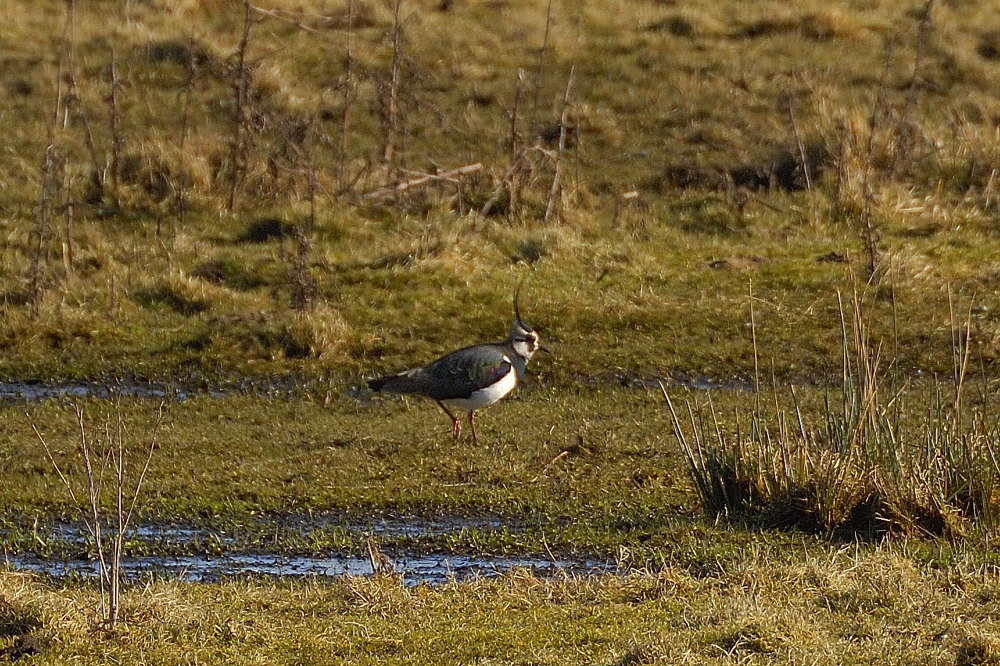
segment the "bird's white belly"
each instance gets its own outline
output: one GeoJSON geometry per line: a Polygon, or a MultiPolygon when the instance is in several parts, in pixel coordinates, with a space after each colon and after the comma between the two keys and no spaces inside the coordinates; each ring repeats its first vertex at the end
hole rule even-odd
{"type": "Polygon", "coordinates": [[[467,398],[450,399],[444,401],[447,405],[468,411],[476,410],[496,402],[512,391],[517,383],[517,374],[512,366],[510,370],[502,379],[487,387],[476,391],[467,398]]]}

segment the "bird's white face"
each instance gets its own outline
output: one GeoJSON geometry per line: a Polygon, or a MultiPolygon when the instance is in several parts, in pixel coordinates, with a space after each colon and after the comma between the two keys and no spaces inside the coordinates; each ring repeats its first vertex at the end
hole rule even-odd
{"type": "Polygon", "coordinates": [[[511,329],[510,336],[511,344],[516,354],[526,360],[530,359],[533,354],[543,348],[536,332],[525,324],[519,319],[515,319],[511,329]]]}

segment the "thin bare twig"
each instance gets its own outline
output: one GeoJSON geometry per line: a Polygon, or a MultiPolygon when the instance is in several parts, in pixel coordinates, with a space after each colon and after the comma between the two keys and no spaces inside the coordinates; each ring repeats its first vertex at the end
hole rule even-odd
{"type": "Polygon", "coordinates": [[[39,442],[42,446],[48,460],[55,470],[60,480],[67,489],[75,506],[81,506],[77,498],[72,485],[63,471],[55,459],[54,455],[46,440],[43,437],[30,417],[30,416],[25,410],[24,414],[29,420],[29,424],[39,442]]]}
{"type": "Polygon", "coordinates": [[[382,162],[386,170],[386,184],[392,183],[397,175],[397,151],[401,120],[400,98],[403,58],[403,27],[402,10],[403,0],[395,0],[393,7],[393,21],[392,41],[393,47],[388,86],[384,96],[384,108],[383,119],[385,136],[382,153],[382,162]]]}
{"type": "Polygon", "coordinates": [[[117,199],[119,191],[121,170],[121,165],[124,142],[121,130],[122,118],[119,94],[122,85],[118,73],[118,66],[117,51],[113,49],[110,67],[110,89],[108,98],[109,110],[109,120],[111,136],[111,158],[109,167],[112,184],[113,197],[117,199]]]}
{"type": "Polygon", "coordinates": [[[234,84],[235,105],[233,134],[230,151],[231,171],[230,185],[227,203],[227,211],[231,214],[235,211],[237,194],[246,170],[246,108],[249,101],[250,81],[250,69],[247,62],[247,55],[249,50],[254,17],[253,7],[249,0],[245,0],[244,5],[245,10],[242,37],[237,50],[237,66],[234,84]]]}
{"type": "MultiPolygon", "coordinates": [[[[270,10],[256,6],[252,6],[252,10],[257,13],[282,22],[290,24],[303,31],[324,41],[335,43],[337,41],[330,37],[330,33],[340,31],[322,30],[316,29],[288,16],[284,15],[279,10],[270,10]]],[[[350,35],[350,27],[345,33],[350,35]]],[[[349,13],[352,11],[353,7],[349,7],[349,13]]],[[[349,3],[353,6],[353,0],[349,3]]],[[[349,25],[351,18],[353,17],[349,17],[349,25]]]]}
{"type": "Polygon", "coordinates": [[[153,455],[157,447],[157,438],[165,413],[165,402],[160,402],[158,409],[157,418],[154,424],[145,460],[142,467],[133,492],[126,520],[126,525],[129,523],[134,512],[141,489],[147,475],[153,455]]]}
{"type": "Polygon", "coordinates": [[[875,190],[873,180],[875,173],[875,154],[876,140],[884,111],[888,89],[888,79],[897,40],[893,38],[887,43],[885,58],[877,93],[868,120],[868,131],[865,160],[862,178],[863,198],[864,204],[861,216],[862,237],[868,257],[868,279],[875,278],[881,267],[881,254],[878,247],[879,239],[879,231],[874,219],[875,190]]]}
{"type": "MultiPolygon", "coordinates": [[[[511,171],[510,178],[504,180],[508,186],[508,203],[507,218],[513,220],[519,216],[522,189],[524,184],[525,164],[525,156],[518,125],[521,105],[524,92],[525,74],[524,69],[519,69],[511,115],[510,132],[510,165],[511,171]]],[[[486,205],[483,210],[487,210],[486,205]]]]}
{"type": "Polygon", "coordinates": [[[480,163],[475,163],[435,174],[422,174],[415,178],[365,194],[361,198],[366,200],[388,198],[402,193],[410,189],[437,182],[446,181],[455,181],[461,177],[481,171],[484,166],[480,163]]]}
{"type": "Polygon", "coordinates": [[[556,212],[561,213],[561,202],[563,191],[562,177],[563,165],[563,158],[566,147],[571,92],[575,74],[575,64],[570,70],[563,100],[560,118],[560,131],[558,147],[554,169],[554,174],[544,219],[548,223],[556,212]]]}
{"type": "Polygon", "coordinates": [[[789,92],[782,95],[778,103],[784,107],[787,113],[791,130],[798,150],[800,162],[805,182],[806,189],[811,190],[813,186],[812,183],[811,171],[807,151],[797,124],[795,113],[795,98],[793,93],[789,92]]]}
{"type": "MultiPolygon", "coordinates": [[[[182,95],[182,110],[180,134],[178,145],[180,155],[184,155],[189,132],[190,118],[190,110],[197,71],[195,59],[195,41],[193,35],[189,40],[187,55],[185,62],[186,75],[182,95]]],[[[187,206],[187,178],[182,178],[178,185],[176,196],[176,215],[171,238],[176,238],[178,229],[185,226],[187,206]]],[[[156,236],[161,234],[160,216],[157,216],[156,236]]]]}
{"type": "Polygon", "coordinates": [[[897,119],[893,132],[894,140],[892,158],[892,170],[895,171],[907,152],[909,147],[905,137],[910,116],[918,101],[923,82],[922,71],[933,25],[932,19],[935,0],[927,0],[923,8],[920,22],[917,29],[914,58],[910,82],[908,86],[905,101],[897,119]]]}
{"type": "Polygon", "coordinates": [[[145,458],[137,476],[129,475],[129,434],[120,402],[116,398],[114,420],[104,422],[103,438],[96,447],[92,444],[84,410],[79,404],[75,405],[80,456],[83,461],[87,496],[85,503],[78,495],[72,482],[57,461],[51,448],[28,415],[30,426],[80,515],[83,523],[94,540],[99,571],[100,598],[99,609],[104,623],[114,625],[120,617],[122,587],[121,570],[125,535],[131,524],[150,466],[153,454],[157,447],[157,435],[164,416],[164,403],[160,404],[156,422],[153,428],[145,458]],[[113,483],[111,503],[112,518],[108,519],[102,506],[105,495],[106,474],[110,474],[113,483]],[[113,525],[109,547],[104,531],[105,523],[113,525]],[[135,478],[134,484],[130,485],[128,476],[135,478]]]}
{"type": "Polygon", "coordinates": [[[357,89],[354,73],[354,24],[355,0],[349,0],[347,10],[347,48],[345,68],[343,83],[343,110],[341,118],[341,132],[339,148],[340,150],[338,170],[338,186],[341,191],[346,191],[350,153],[349,146],[351,110],[356,97],[357,89]]]}
{"type": "Polygon", "coordinates": [[[535,82],[535,86],[531,120],[531,127],[537,127],[541,93],[544,87],[546,58],[549,47],[550,35],[553,22],[553,4],[552,0],[548,0],[546,14],[546,20],[542,46],[539,52],[535,82]]]}

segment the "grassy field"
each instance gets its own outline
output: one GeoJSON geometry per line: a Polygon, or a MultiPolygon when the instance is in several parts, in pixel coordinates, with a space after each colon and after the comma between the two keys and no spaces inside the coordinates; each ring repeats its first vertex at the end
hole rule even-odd
{"type": "Polygon", "coordinates": [[[625,0],[614,3],[555,3],[549,21],[542,3],[506,2],[489,5],[406,3],[394,125],[384,119],[393,57],[393,15],[377,3],[357,2],[350,22],[343,7],[277,6],[281,19],[257,13],[242,71],[234,61],[242,33],[242,7],[229,2],[76,9],[67,34],[64,3],[5,2],[8,103],[0,112],[10,137],[3,155],[3,363],[9,376],[52,377],[296,374],[353,379],[505,331],[513,287],[525,280],[524,313],[559,349],[554,379],[564,383],[622,368],[629,372],[692,373],[725,379],[749,375],[748,284],[753,281],[763,357],[783,376],[809,381],[833,371],[840,337],[835,292],[866,284],[872,256],[883,280],[871,299],[909,369],[945,370],[950,338],[949,296],[960,318],[972,310],[980,356],[991,361],[996,350],[994,159],[998,110],[992,90],[989,19],[971,5],[939,4],[922,32],[918,9],[789,5],[688,3],[684,8],[625,0]],[[558,223],[542,224],[554,175],[564,88],[573,67],[575,84],[570,91],[558,223]],[[389,196],[365,197],[392,183],[469,164],[484,165],[460,183],[438,183],[389,196]],[[250,88],[237,124],[234,85],[250,88]],[[496,192],[501,200],[487,216],[470,215],[496,192]],[[810,155],[809,189],[796,155],[810,155]]]}
{"type": "Polygon", "coordinates": [[[303,582],[233,582],[209,587],[163,583],[146,586],[130,595],[129,622],[112,634],[95,633],[89,628],[95,601],[93,591],[71,586],[57,589],[13,573],[0,577],[5,632],[34,628],[46,647],[31,663],[267,663],[288,664],[391,663],[697,664],[770,663],[864,664],[995,663],[997,646],[996,580],[970,562],[954,562],[945,569],[915,563],[911,557],[884,547],[860,552],[852,547],[782,563],[747,560],[708,576],[695,576],[685,569],[667,566],[654,573],[583,580],[539,580],[529,575],[440,587],[407,589],[391,578],[348,579],[331,584],[303,582]]]}
{"type": "MultiPolygon", "coordinates": [[[[551,580],[523,574],[409,589],[392,576],[331,582],[239,580],[207,585],[160,581],[127,589],[121,624],[95,630],[96,585],[0,573],[0,649],[37,646],[34,663],[679,663],[1000,663],[995,536],[995,392],[1000,336],[998,205],[1000,20],[982,3],[756,2],[693,0],[468,1],[280,0],[256,7],[218,0],[131,3],[8,0],[0,5],[0,136],[0,378],[9,381],[167,382],[189,396],[167,401],[137,509],[140,521],[194,524],[241,533],[246,546],[289,552],[365,552],[364,538],[341,529],[271,535],[273,523],[291,515],[495,517],[518,528],[386,540],[382,547],[461,553],[579,554],[619,562],[623,574],[551,580]],[[518,395],[481,413],[482,447],[450,440],[445,417],[431,404],[368,397],[363,381],[471,343],[503,337],[521,284],[520,310],[554,354],[537,356],[518,395]],[[846,536],[831,523],[774,519],[776,502],[821,496],[816,487],[862,493],[841,474],[871,481],[882,495],[859,497],[882,527],[846,536]],[[718,474],[747,499],[714,516],[654,379],[666,378],[686,435],[724,446],[718,474]],[[799,478],[773,480],[764,462],[804,451],[799,478]]],[[[78,512],[55,468],[85,497],[87,472],[73,400],[4,406],[0,443],[0,517],[7,551],[91,555],[93,544],[46,543],[39,533],[78,512]]],[[[155,399],[83,400],[89,434],[105,457],[120,414],[133,482],[154,434],[155,399]]]]}

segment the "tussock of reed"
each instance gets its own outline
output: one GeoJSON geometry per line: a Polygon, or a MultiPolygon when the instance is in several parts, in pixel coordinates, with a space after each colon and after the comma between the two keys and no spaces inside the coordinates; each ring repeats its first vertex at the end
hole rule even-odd
{"type": "Polygon", "coordinates": [[[681,414],[661,384],[670,412],[673,432],[680,445],[705,512],[776,528],[794,528],[848,538],[875,538],[890,534],[961,537],[977,526],[992,527],[997,516],[1000,430],[991,415],[994,408],[985,392],[974,404],[965,398],[969,348],[959,329],[954,344],[955,373],[949,382],[936,384],[931,394],[914,396],[895,380],[882,358],[882,346],[870,339],[862,295],[854,294],[849,321],[842,301],[843,371],[840,387],[827,396],[818,415],[800,407],[794,387],[790,388],[791,405],[783,409],[777,387],[769,400],[758,387],[749,413],[736,413],[731,421],[719,415],[710,398],[706,407],[689,404],[681,414]],[[923,411],[927,416],[917,425],[903,415],[923,411]]]}

